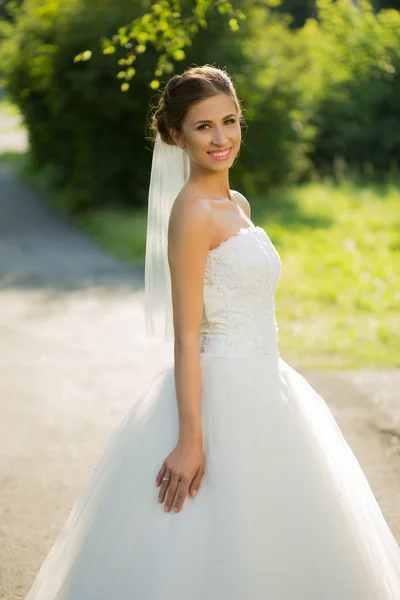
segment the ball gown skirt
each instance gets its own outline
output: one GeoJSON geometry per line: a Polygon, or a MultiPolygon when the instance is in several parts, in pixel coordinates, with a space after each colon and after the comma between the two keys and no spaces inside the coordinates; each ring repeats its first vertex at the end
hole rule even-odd
{"type": "Polygon", "coordinates": [[[204,282],[204,306],[200,352],[201,376],[201,420],[207,467],[196,498],[188,495],[180,513],[164,513],[164,504],[159,504],[155,478],[165,458],[175,447],[178,437],[178,415],[173,362],[159,372],[133,406],[112,437],[43,564],[26,600],[341,600],[400,600],[400,549],[385,520],[363,472],[323,398],[279,355],[273,297],[280,272],[280,257],[266,233],[258,227],[245,228],[209,253],[204,282]]]}

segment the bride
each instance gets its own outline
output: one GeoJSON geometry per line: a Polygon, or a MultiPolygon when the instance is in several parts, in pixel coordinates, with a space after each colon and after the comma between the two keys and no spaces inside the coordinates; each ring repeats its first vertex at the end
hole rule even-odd
{"type": "Polygon", "coordinates": [[[243,195],[229,188],[229,171],[240,150],[242,112],[233,83],[225,71],[205,64],[172,77],[163,91],[152,119],[155,141],[149,196],[145,276],[146,320],[149,338],[163,325],[166,338],[174,341],[174,361],[156,375],[144,394],[133,401],[131,409],[111,439],[38,574],[26,600],[291,600],[395,600],[400,598],[400,550],[384,518],[362,470],[321,395],[279,355],[274,296],[281,269],[281,259],[266,231],[252,222],[249,203],[243,195]]]}

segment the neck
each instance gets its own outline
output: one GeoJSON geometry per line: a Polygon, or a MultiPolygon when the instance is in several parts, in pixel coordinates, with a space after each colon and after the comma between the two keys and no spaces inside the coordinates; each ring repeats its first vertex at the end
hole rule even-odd
{"type": "Polygon", "coordinates": [[[231,199],[229,180],[229,169],[225,169],[217,172],[199,166],[191,164],[190,175],[188,181],[201,191],[202,194],[212,199],[219,199],[223,197],[231,199]]]}

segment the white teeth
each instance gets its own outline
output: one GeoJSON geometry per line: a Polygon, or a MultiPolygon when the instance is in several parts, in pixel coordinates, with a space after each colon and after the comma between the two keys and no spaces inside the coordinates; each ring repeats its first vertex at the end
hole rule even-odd
{"type": "Polygon", "coordinates": [[[229,149],[227,152],[218,153],[214,152],[210,152],[211,155],[216,156],[224,156],[228,154],[229,153],[229,149]]]}

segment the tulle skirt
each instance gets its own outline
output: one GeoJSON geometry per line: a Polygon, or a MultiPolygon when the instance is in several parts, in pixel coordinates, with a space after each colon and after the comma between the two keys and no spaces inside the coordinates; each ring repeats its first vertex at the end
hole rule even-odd
{"type": "Polygon", "coordinates": [[[202,355],[201,416],[206,469],[196,498],[187,497],[180,513],[164,513],[164,504],[159,504],[155,478],[164,460],[177,444],[178,420],[173,364],[168,365],[152,381],[146,392],[139,397],[112,437],[39,572],[26,600],[245,600],[392,600],[400,598],[400,550],[383,516],[359,463],[344,439],[328,406],[307,380],[280,357],[275,365],[263,358],[218,358],[202,355]]]}

